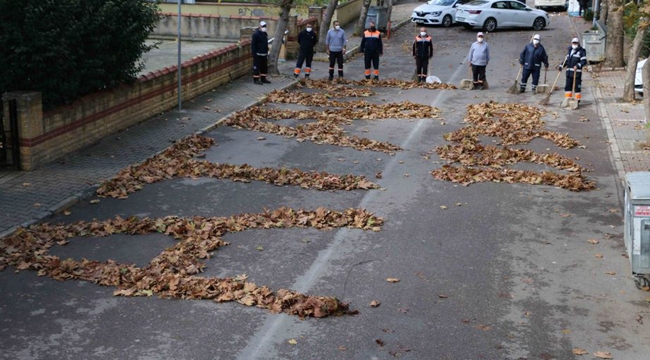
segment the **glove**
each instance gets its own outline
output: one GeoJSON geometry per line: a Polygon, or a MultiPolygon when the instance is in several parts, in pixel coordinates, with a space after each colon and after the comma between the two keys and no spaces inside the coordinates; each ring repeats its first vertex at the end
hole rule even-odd
{"type": "Polygon", "coordinates": [[[558,71],[562,71],[563,68],[562,65],[558,65],[557,68],[558,71]]]}

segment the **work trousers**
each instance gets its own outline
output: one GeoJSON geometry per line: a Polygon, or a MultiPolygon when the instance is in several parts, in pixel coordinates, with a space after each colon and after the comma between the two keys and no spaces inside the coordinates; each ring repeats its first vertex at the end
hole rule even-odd
{"type": "Polygon", "coordinates": [[[427,78],[426,77],[428,73],[428,68],[429,58],[427,57],[422,58],[420,57],[416,57],[416,73],[420,78],[423,77],[427,78]]]}
{"type": "Polygon", "coordinates": [[[343,77],[343,52],[341,51],[336,52],[334,51],[330,51],[329,60],[329,75],[330,81],[333,77],[334,73],[334,67],[335,63],[338,63],[338,75],[339,77],[343,77]]]}
{"type": "Polygon", "coordinates": [[[478,83],[482,84],[485,80],[486,72],[486,65],[472,65],[473,81],[476,85],[478,83]]]}
{"type": "Polygon", "coordinates": [[[266,78],[268,70],[268,55],[260,55],[254,54],[253,59],[253,75],[254,79],[266,78]]]}
{"type": "Polygon", "coordinates": [[[525,90],[527,83],[528,79],[532,74],[532,90],[535,90],[538,85],[539,80],[541,71],[540,67],[535,67],[534,69],[530,69],[524,68],[522,73],[522,77],[520,81],[520,87],[525,90]]]}
{"type": "Polygon", "coordinates": [[[378,53],[371,53],[365,52],[364,55],[364,59],[365,77],[366,79],[370,79],[371,70],[371,64],[374,69],[374,73],[373,74],[375,79],[378,79],[379,75],[379,57],[380,57],[378,53]]]}
{"type": "MultiPolygon", "coordinates": [[[[565,97],[573,97],[573,70],[571,71],[567,71],[566,74],[565,93],[565,97]]],[[[575,87],[575,98],[581,99],[581,72],[576,72],[575,87]]]]}
{"type": "Polygon", "coordinates": [[[314,53],[312,52],[314,51],[300,51],[298,55],[298,57],[295,70],[294,71],[295,76],[299,76],[302,67],[304,62],[306,61],[305,77],[309,77],[311,72],[311,67],[314,53]]]}

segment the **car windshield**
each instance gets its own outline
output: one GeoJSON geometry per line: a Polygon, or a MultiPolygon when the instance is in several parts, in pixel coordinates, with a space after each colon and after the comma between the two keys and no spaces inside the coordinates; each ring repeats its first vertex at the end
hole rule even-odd
{"type": "Polygon", "coordinates": [[[456,0],[432,0],[428,1],[429,6],[430,5],[449,6],[451,6],[454,2],[456,0]]]}

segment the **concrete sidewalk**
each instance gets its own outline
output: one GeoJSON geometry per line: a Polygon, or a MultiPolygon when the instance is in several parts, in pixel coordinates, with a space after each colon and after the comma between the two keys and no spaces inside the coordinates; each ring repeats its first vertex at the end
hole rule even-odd
{"type": "MultiPolygon", "coordinates": [[[[602,70],[594,72],[589,72],[585,83],[593,94],[597,102],[598,115],[606,128],[614,164],[622,181],[626,172],[641,171],[650,171],[650,151],[648,147],[648,141],[647,134],[650,129],[646,129],[646,122],[643,103],[637,94],[637,101],[630,103],[622,102],[625,74],[625,70],[602,70]]],[[[571,19],[576,33],[580,34],[590,29],[591,25],[582,19],[576,17],[571,19]]]]}

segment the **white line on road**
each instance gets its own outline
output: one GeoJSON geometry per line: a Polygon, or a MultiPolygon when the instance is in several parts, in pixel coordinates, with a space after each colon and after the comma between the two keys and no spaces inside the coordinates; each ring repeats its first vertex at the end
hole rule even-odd
{"type": "MultiPolygon", "coordinates": [[[[246,347],[237,356],[237,360],[244,360],[259,359],[261,355],[269,355],[270,351],[269,345],[273,338],[280,328],[287,324],[289,317],[285,316],[271,316],[265,321],[263,325],[249,341],[246,347]]],[[[340,246],[344,239],[348,238],[349,229],[343,228],[338,231],[332,244],[325,250],[321,252],[304,275],[299,278],[294,284],[293,289],[302,293],[306,293],[314,284],[318,277],[324,270],[335,252],[340,246]]],[[[400,146],[403,148],[407,148],[415,135],[419,133],[422,126],[431,120],[420,119],[400,146]]],[[[358,207],[363,208],[376,196],[377,191],[372,191],[364,196],[358,207]]],[[[464,61],[451,76],[450,83],[457,83],[460,72],[467,67],[464,61]]],[[[392,160],[388,162],[382,172],[387,175],[398,163],[397,157],[392,157],[392,160]]],[[[442,90],[432,101],[431,106],[436,106],[449,90],[442,90]]]]}

